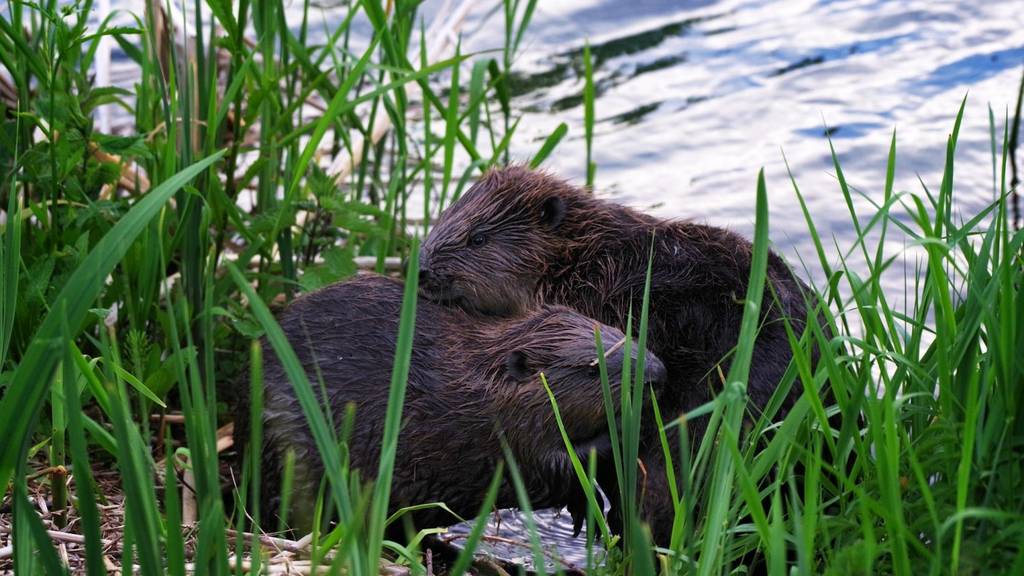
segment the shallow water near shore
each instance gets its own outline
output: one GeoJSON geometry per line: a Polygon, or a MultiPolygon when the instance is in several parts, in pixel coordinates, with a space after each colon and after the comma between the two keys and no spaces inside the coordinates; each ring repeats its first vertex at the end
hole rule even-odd
{"type": "MultiPolygon", "coordinates": [[[[895,129],[897,139],[896,190],[922,193],[922,182],[934,191],[939,187],[949,134],[960,101],[968,96],[958,148],[955,197],[961,212],[974,215],[995,197],[988,105],[992,107],[1000,139],[1007,110],[1013,107],[1024,57],[1024,13],[1017,2],[890,2],[879,0],[762,2],[751,0],[675,2],[663,1],[563,0],[540,2],[515,64],[514,107],[523,116],[512,149],[513,160],[527,160],[561,121],[569,125],[568,135],[544,167],[579,184],[585,180],[581,48],[588,38],[594,55],[597,93],[594,150],[597,193],[667,218],[687,218],[751,234],[756,173],[764,166],[769,190],[772,241],[795,268],[810,267],[806,275],[820,281],[813,245],[787,174],[786,158],[827,248],[851,248],[856,233],[834,172],[827,136],[831,138],[850,184],[878,202],[881,198],[889,143],[895,129]]],[[[464,29],[464,50],[481,51],[500,47],[504,24],[489,2],[481,2],[464,29]]],[[[561,555],[578,563],[584,539],[570,537],[565,515],[543,519],[546,541],[559,545],[561,555]]],[[[915,267],[915,253],[895,234],[887,241],[890,255],[907,250],[906,267],[915,267]]],[[[884,285],[894,293],[903,293],[903,263],[899,260],[884,285]]],[[[346,10],[339,6],[319,11],[328,29],[346,10]]],[[[528,537],[506,523],[499,536],[527,542],[528,537]]],[[[854,208],[870,215],[871,203],[855,195],[854,208]]],[[[425,20],[444,3],[432,0],[424,5],[425,20]]]]}

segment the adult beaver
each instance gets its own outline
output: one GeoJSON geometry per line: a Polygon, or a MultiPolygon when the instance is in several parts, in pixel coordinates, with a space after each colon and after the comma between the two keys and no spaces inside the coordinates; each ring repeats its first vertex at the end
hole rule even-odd
{"type": "MultiPolygon", "coordinates": [[[[391,491],[391,512],[407,505],[441,501],[462,518],[476,515],[498,462],[503,459],[500,438],[503,434],[524,476],[531,502],[537,506],[570,506],[575,521],[581,521],[584,501],[538,373],[544,372],[555,395],[567,432],[582,456],[593,446],[607,445],[607,422],[595,360],[594,330],[598,327],[609,349],[624,338],[623,333],[564,307],[546,306],[514,319],[477,317],[421,299],[417,308],[412,356],[391,491]]],[[[384,277],[366,276],[327,287],[296,299],[277,319],[315,387],[321,381],[329,409],[338,425],[348,403],[355,404],[355,422],[347,445],[351,469],[359,469],[363,478],[372,478],[377,470],[403,294],[402,284],[384,277]]],[[[263,468],[269,475],[264,511],[279,509],[279,478],[284,455],[289,448],[297,454],[291,525],[297,530],[311,527],[314,497],[323,474],[316,446],[292,387],[276,355],[264,341],[264,435],[263,468]]],[[[458,520],[441,508],[415,511],[414,523],[421,527],[451,524],[458,520]]],[[[648,353],[649,382],[663,381],[666,372],[659,359],[648,353]]],[[[518,505],[511,483],[503,483],[496,504],[505,508],[518,505]]],[[[622,350],[609,352],[608,372],[618,374],[624,359],[622,350]]]]}
{"type": "MultiPolygon", "coordinates": [[[[660,408],[667,419],[709,401],[722,385],[716,365],[728,372],[728,356],[737,344],[752,256],[751,242],[725,229],[681,221],[666,221],[596,198],[586,191],[546,174],[518,166],[490,171],[442,214],[422,247],[420,258],[420,283],[423,293],[432,299],[484,315],[519,314],[541,304],[566,305],[611,326],[624,329],[630,311],[639,312],[653,240],[648,346],[666,365],[669,383],[657,391],[660,408]]],[[[807,320],[807,288],[775,253],[769,253],[762,322],[754,349],[747,391],[754,407],[764,408],[790,361],[791,352],[782,318],[787,316],[798,335],[807,320]]],[[[656,539],[666,543],[671,524],[670,510],[647,510],[656,539]]],[[[660,448],[653,445],[657,438],[648,431],[645,442],[651,460],[660,461],[660,448]]],[[[649,489],[648,508],[663,508],[662,491],[649,489]]],[[[706,426],[706,418],[690,423],[694,436],[701,436],[706,426]]],[[[652,480],[661,481],[665,475],[650,466],[658,462],[646,462],[652,480]]]]}

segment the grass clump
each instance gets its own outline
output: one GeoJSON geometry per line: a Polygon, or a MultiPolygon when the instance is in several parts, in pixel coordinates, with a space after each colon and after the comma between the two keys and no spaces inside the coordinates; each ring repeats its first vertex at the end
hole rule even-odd
{"type": "MultiPolygon", "coordinates": [[[[794,178],[793,182],[827,283],[817,288],[822,297],[812,315],[822,317],[802,334],[790,332],[794,361],[763,414],[747,412],[744,388],[758,306],[756,294],[748,294],[744,327],[724,389],[716,400],[668,426],[678,425],[693,417],[709,416],[709,432],[691,449],[682,447],[673,474],[679,484],[672,544],[659,552],[663,571],[714,575],[756,569],[772,574],[901,574],[1016,573],[1024,568],[1024,500],[1019,493],[1024,443],[1020,394],[1024,373],[1018,360],[1024,348],[1022,283],[1024,232],[1012,228],[1006,207],[1006,152],[1001,156],[997,199],[979,214],[959,215],[954,209],[954,156],[963,113],[962,106],[948,140],[946,163],[939,191],[896,192],[893,185],[897,145],[893,134],[884,191],[870,215],[857,214],[838,156],[833,152],[835,171],[857,235],[851,246],[839,247],[838,261],[831,261],[794,178]],[[905,274],[900,265],[910,253],[918,255],[901,296],[882,289],[885,276],[905,274]],[[805,384],[802,397],[784,417],[777,411],[796,380],[805,384]],[[882,250],[888,236],[906,237],[908,250],[894,255],[882,250]]],[[[759,180],[752,289],[763,279],[767,218],[763,177],[759,180]]],[[[642,544],[626,541],[624,571],[649,554],[642,544]]]]}
{"type": "MultiPolygon", "coordinates": [[[[293,380],[328,473],[319,510],[337,520],[331,530],[313,535],[307,563],[339,573],[376,574],[384,557],[417,574],[427,570],[419,533],[404,544],[386,540],[388,492],[415,316],[415,282],[407,286],[378,483],[367,490],[344,460],[345,415],[323,414],[270,309],[299,292],[347,277],[363,264],[381,273],[403,256],[415,258],[416,234],[484,168],[506,158],[515,127],[507,75],[537,2],[505,0],[506,33],[501,58],[464,54],[456,44],[445,57],[430,53],[415,1],[357,1],[323,45],[311,44],[308,2],[297,30],[284,25],[285,4],[279,2],[195,3],[194,22],[175,22],[154,2],[129,27],[87,26],[90,0],[65,5],[12,2],[0,19],[0,389],[0,483],[5,493],[0,529],[12,531],[6,562],[21,572],[63,573],[68,567],[45,528],[69,525],[84,539],[75,569],[102,575],[110,562],[147,573],[225,573],[267,567],[258,537],[272,511],[259,510],[259,459],[250,457],[225,499],[217,442],[234,386],[251,385],[258,414],[261,359],[247,339],[266,334],[293,380]],[[117,42],[139,71],[134,91],[94,85],[90,71],[102,38],[117,42]],[[96,109],[111,104],[133,117],[130,133],[104,134],[93,123],[96,109]],[[114,486],[124,517],[114,549],[104,519],[114,486]],[[353,24],[363,19],[373,31],[366,43],[354,41],[353,24]],[[186,47],[172,42],[182,28],[199,32],[186,47]],[[183,517],[182,492],[194,495],[193,518],[183,517]],[[29,494],[48,499],[52,512],[43,516],[29,494]]],[[[824,320],[790,336],[795,360],[764,414],[751,419],[745,393],[768,244],[767,182],[757,178],[755,252],[747,315],[722,395],[684,418],[655,412],[666,428],[678,427],[682,448],[663,442],[676,518],[671,543],[654,549],[634,504],[644,489],[644,471],[636,465],[641,420],[647,416],[642,363],[625,372],[621,398],[612,398],[603,361],[605,403],[621,415],[612,425],[613,457],[627,533],[610,535],[588,485],[588,566],[596,573],[743,573],[757,566],[772,574],[1024,573],[1024,469],[1022,244],[1024,235],[1009,224],[1006,152],[995,159],[997,200],[977,215],[955,212],[954,161],[962,108],[949,138],[941,186],[916,192],[895,191],[895,135],[883,190],[869,214],[857,213],[836,153],[835,172],[857,236],[850,246],[827,247],[804,203],[804,215],[825,280],[813,314],[824,320]],[[883,279],[902,275],[906,254],[918,256],[901,296],[883,291],[883,279]],[[777,417],[782,400],[798,379],[805,393],[785,417],[777,417]],[[708,434],[689,439],[685,421],[707,416],[708,434]],[[893,254],[883,249],[896,234],[907,240],[908,252],[893,254]]],[[[591,147],[594,101],[589,64],[584,78],[587,184],[596,176],[591,147]]],[[[449,571],[468,571],[483,529],[475,529],[449,571]]],[[[541,145],[530,164],[542,164],[567,133],[563,123],[541,145]]],[[[516,463],[508,462],[505,480],[525,495],[516,463]]],[[[479,514],[486,516],[502,481],[496,476],[479,514]]],[[[596,472],[577,459],[575,472],[586,486],[596,472]]],[[[530,551],[543,571],[543,551],[534,528],[530,551]]],[[[644,299],[637,320],[644,349],[648,300],[644,299]]],[[[251,436],[259,453],[259,425],[251,436]]]]}

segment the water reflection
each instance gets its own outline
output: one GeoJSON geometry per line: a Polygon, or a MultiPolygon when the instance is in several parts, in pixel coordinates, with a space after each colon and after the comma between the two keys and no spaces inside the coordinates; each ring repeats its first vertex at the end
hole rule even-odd
{"type": "MultiPolygon", "coordinates": [[[[872,197],[880,197],[891,131],[898,130],[897,190],[920,192],[919,176],[930,187],[938,187],[945,151],[945,142],[961,99],[970,92],[957,157],[957,208],[970,214],[992,200],[992,168],[987,106],[991,102],[998,120],[1013,102],[1024,56],[1024,13],[1015,2],[903,2],[852,0],[840,2],[574,2],[541,3],[517,64],[520,71],[514,82],[517,107],[524,115],[515,155],[526,159],[559,122],[568,122],[570,133],[547,167],[580,183],[584,178],[581,49],[588,37],[594,57],[597,122],[594,147],[598,192],[667,217],[688,218],[751,232],[755,175],[765,166],[771,202],[772,240],[795,265],[814,252],[785,168],[784,153],[827,243],[833,235],[841,247],[852,243],[853,227],[834,174],[827,136],[832,136],[850,184],[872,197]]],[[[871,204],[858,197],[855,208],[867,212],[871,204]]],[[[893,291],[902,291],[902,279],[893,276],[893,291]]],[[[893,240],[893,250],[903,250],[903,241],[893,240]]],[[[486,32],[473,40],[485,46],[486,32]]]]}

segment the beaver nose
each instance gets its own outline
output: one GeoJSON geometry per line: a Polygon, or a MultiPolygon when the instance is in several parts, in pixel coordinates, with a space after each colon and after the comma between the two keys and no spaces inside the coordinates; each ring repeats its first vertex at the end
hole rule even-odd
{"type": "Polygon", "coordinates": [[[422,246],[418,253],[418,278],[421,285],[428,282],[432,279],[433,275],[431,271],[431,262],[426,251],[422,246]]]}
{"type": "MultiPolygon", "coordinates": [[[[421,259],[417,275],[421,284],[429,278],[429,272],[421,259]]],[[[401,268],[406,278],[410,277],[410,272],[409,268],[410,258],[408,257],[404,257],[401,263],[401,268]]]]}

